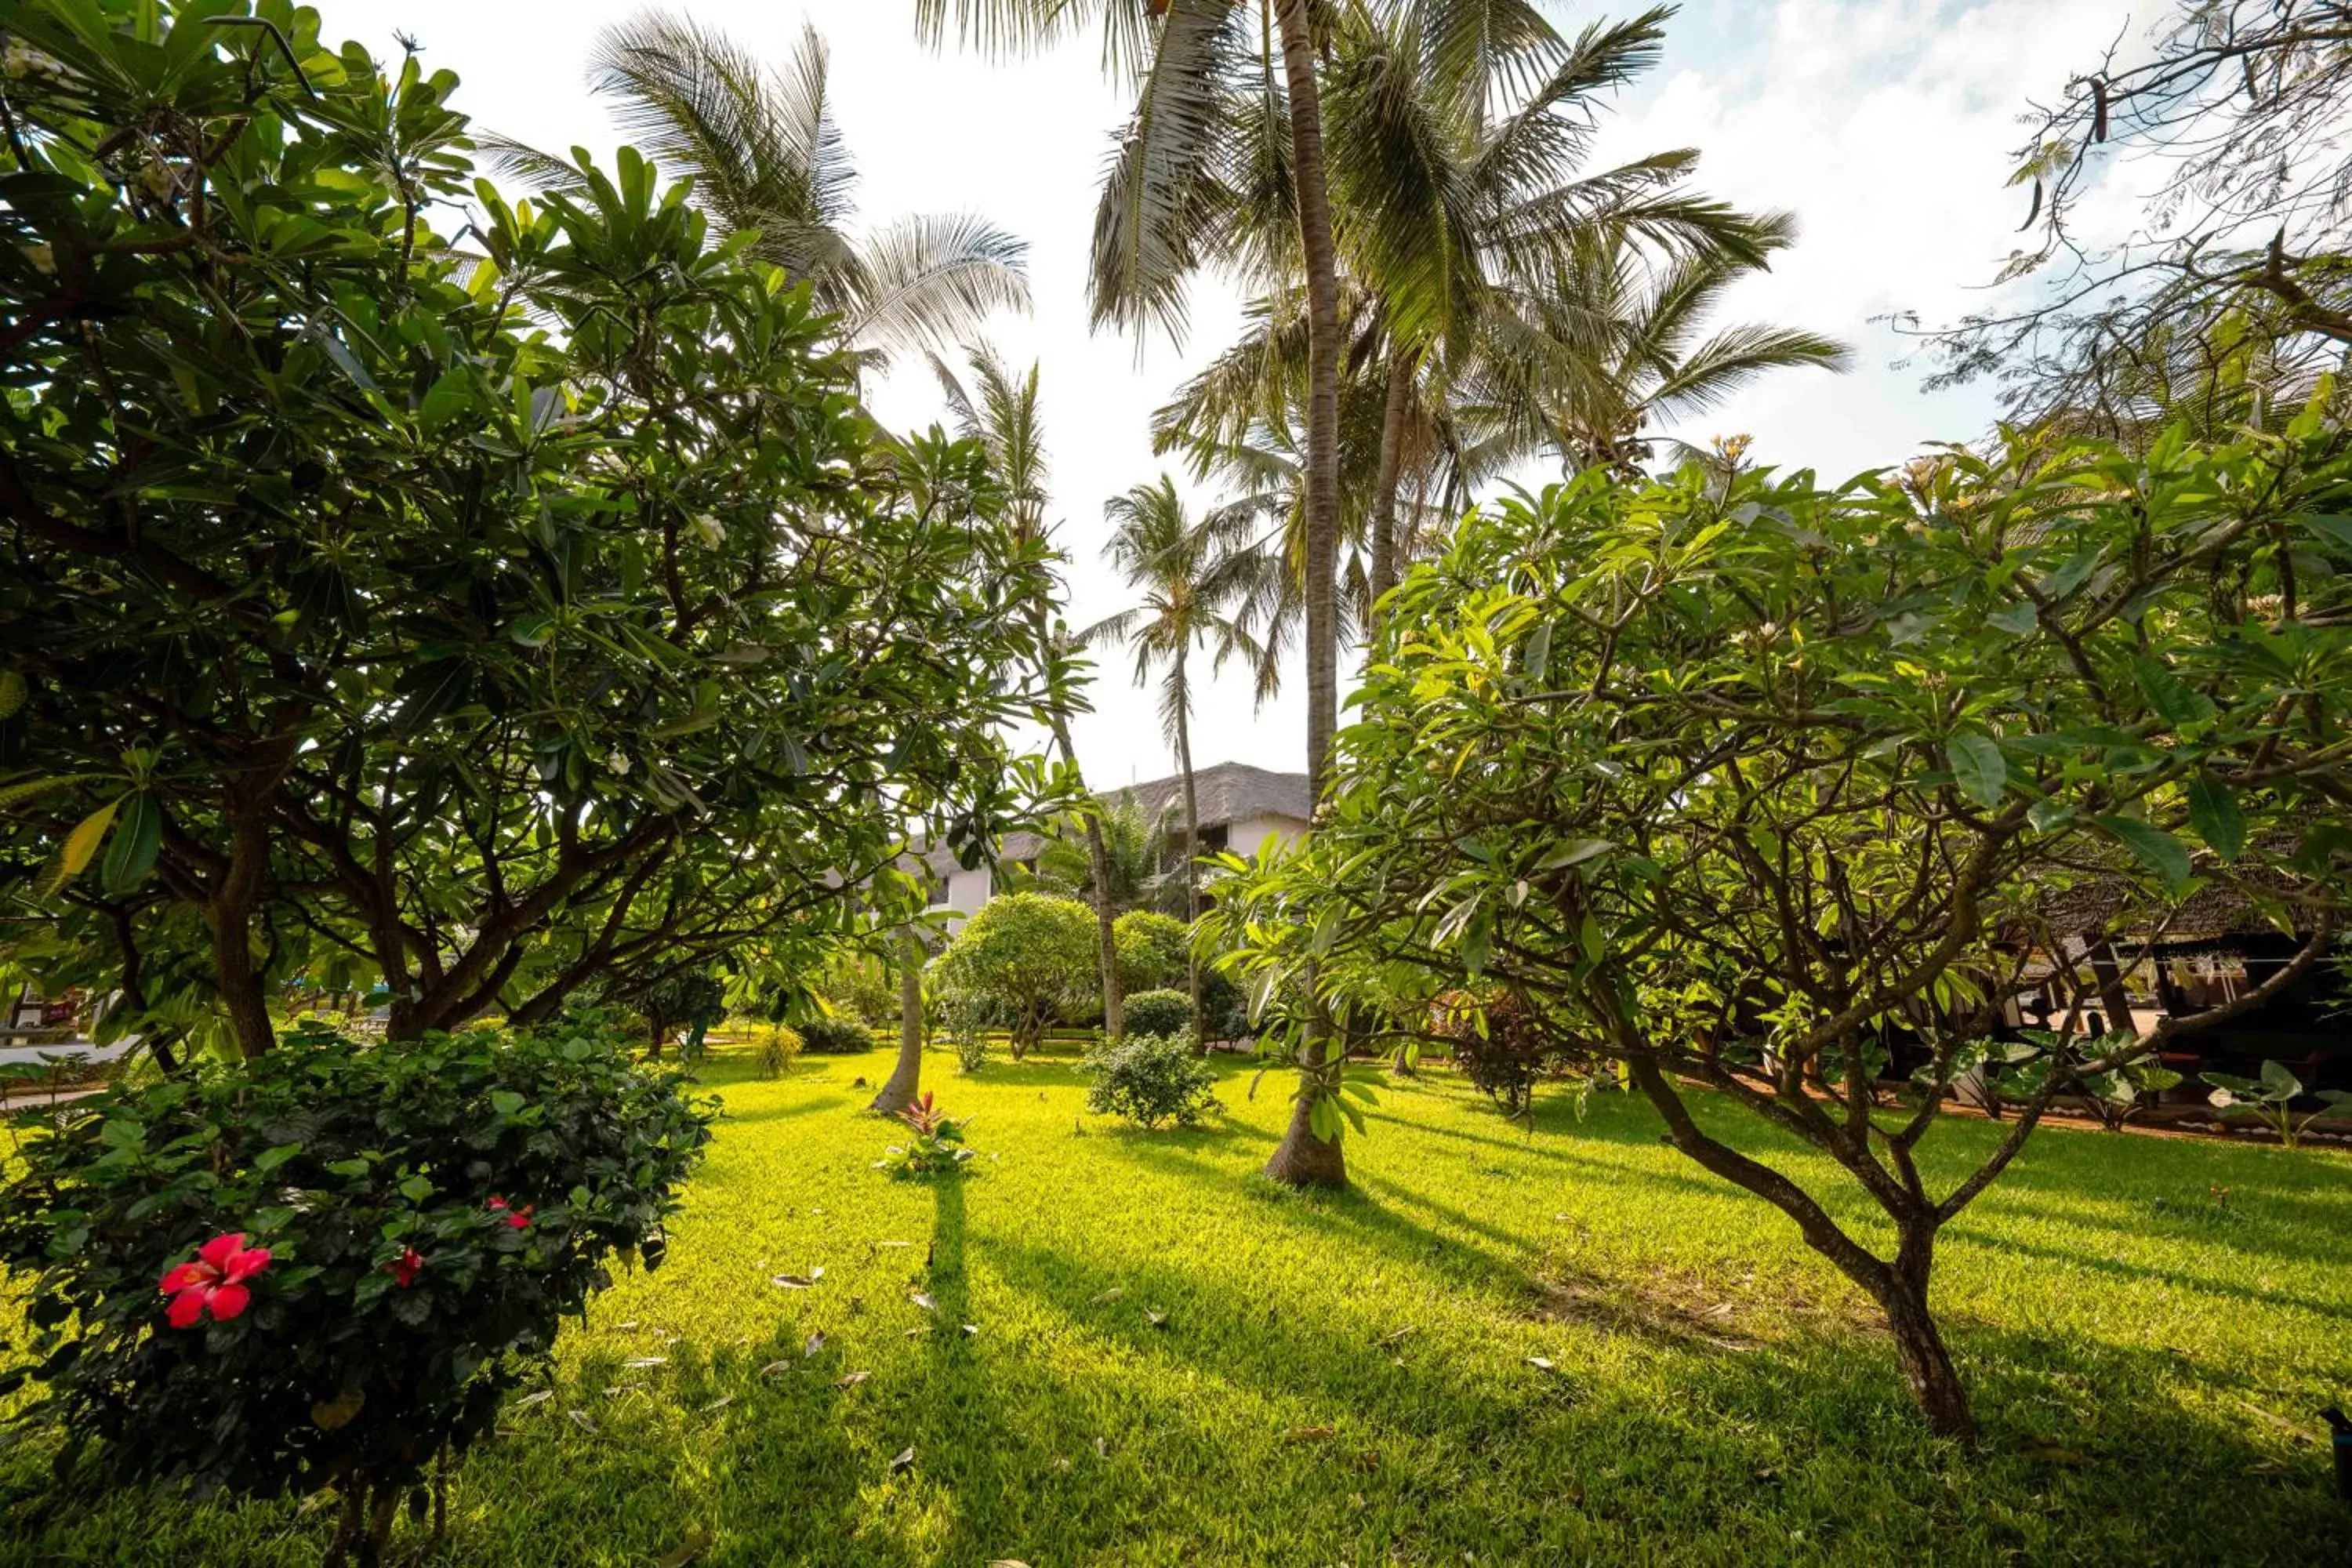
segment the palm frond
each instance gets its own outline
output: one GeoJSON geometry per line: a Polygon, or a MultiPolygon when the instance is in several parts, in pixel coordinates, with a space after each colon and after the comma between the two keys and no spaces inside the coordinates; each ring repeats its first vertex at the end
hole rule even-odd
{"type": "Polygon", "coordinates": [[[849,334],[859,344],[882,349],[944,344],[976,334],[990,314],[1001,310],[1025,310],[1030,304],[1024,241],[975,215],[959,214],[902,217],[866,237],[854,274],[845,279],[845,310],[849,334]]]}

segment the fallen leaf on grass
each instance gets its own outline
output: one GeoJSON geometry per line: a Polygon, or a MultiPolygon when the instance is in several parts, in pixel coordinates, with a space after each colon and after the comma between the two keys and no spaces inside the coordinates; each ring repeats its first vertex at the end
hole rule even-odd
{"type": "Polygon", "coordinates": [[[986,1568],[1030,1568],[1029,1564],[1020,1560],[1005,1559],[991,1560],[986,1568]]]}
{"type": "Polygon", "coordinates": [[[902,1337],[912,1338],[922,1337],[933,1331],[927,1326],[919,1325],[905,1331],[902,1337]]]}
{"type": "Polygon", "coordinates": [[[631,1331],[640,1328],[639,1321],[628,1321],[614,1325],[616,1331],[631,1331]]]}
{"type": "Polygon", "coordinates": [[[525,1395],[514,1402],[510,1408],[515,1411],[528,1410],[549,1401],[554,1396],[552,1391],[541,1390],[525,1395]]]}
{"type": "Polygon", "coordinates": [[[1525,1359],[1527,1364],[1540,1371],[1549,1372],[1556,1370],[1556,1364],[1548,1358],[1540,1356],[1531,1356],[1525,1359]]]}
{"type": "Polygon", "coordinates": [[[610,1397],[630,1393],[644,1391],[647,1385],[642,1383],[624,1383],[608,1386],[603,1391],[605,1396],[610,1397]]]}
{"type": "Polygon", "coordinates": [[[891,1459],[889,1468],[893,1475],[911,1468],[915,1458],[915,1448],[910,1445],[891,1459]]]}
{"type": "Polygon", "coordinates": [[[1091,1304],[1105,1304],[1116,1301],[1123,1298],[1127,1292],[1123,1287],[1112,1287],[1102,1291],[1091,1298],[1091,1304]]]}
{"type": "Polygon", "coordinates": [[[835,1387],[845,1389],[856,1385],[870,1377],[870,1372],[862,1370],[849,1373],[835,1380],[835,1387]]]}
{"type": "Polygon", "coordinates": [[[920,1291],[909,1291],[908,1299],[919,1309],[928,1311],[937,1311],[937,1301],[929,1295],[920,1291]]]}
{"type": "Polygon", "coordinates": [[[1336,1435],[1336,1427],[1327,1425],[1290,1427],[1282,1434],[1283,1441],[1290,1443],[1317,1442],[1328,1440],[1336,1435]]]}
{"type": "Polygon", "coordinates": [[[761,1368],[758,1374],[762,1377],[768,1377],[790,1371],[793,1364],[787,1360],[778,1360],[771,1363],[761,1368]]]}
{"type": "Polygon", "coordinates": [[[686,1568],[712,1545],[712,1537],[706,1531],[699,1530],[690,1531],[680,1544],[657,1561],[656,1568],[686,1568]]]}
{"type": "Polygon", "coordinates": [[[582,1430],[590,1435],[595,1435],[599,1430],[595,1422],[584,1412],[575,1409],[565,1411],[566,1415],[582,1430]]]}
{"type": "Polygon", "coordinates": [[[812,1333],[804,1343],[803,1354],[804,1359],[813,1358],[823,1350],[826,1342],[826,1337],[823,1331],[818,1331],[812,1333]]]}
{"type": "Polygon", "coordinates": [[[716,1412],[732,1404],[735,1398],[731,1394],[719,1396],[700,1407],[700,1413],[708,1414],[716,1412]]]}
{"type": "Polygon", "coordinates": [[[631,1359],[623,1363],[626,1369],[644,1369],[667,1364],[667,1357],[656,1355],[631,1359]]]}
{"type": "Polygon", "coordinates": [[[1407,1325],[1399,1328],[1375,1341],[1375,1345],[1379,1348],[1390,1348],[1415,1331],[1415,1325],[1407,1325]]]}
{"type": "Polygon", "coordinates": [[[1146,1308],[1146,1315],[1149,1324],[1155,1329],[1164,1329],[1168,1322],[1168,1314],[1163,1310],[1154,1308],[1146,1308]]]}
{"type": "Polygon", "coordinates": [[[969,1338],[976,1337],[979,1331],[978,1325],[967,1323],[961,1325],[961,1332],[964,1337],[969,1338]]]}
{"type": "Polygon", "coordinates": [[[814,1277],[787,1274],[774,1276],[771,1283],[778,1289],[806,1289],[811,1288],[814,1282],[814,1277]]]}
{"type": "Polygon", "coordinates": [[[873,1242],[872,1247],[876,1248],[899,1248],[909,1247],[913,1245],[910,1241],[885,1239],[873,1242]]]}
{"type": "Polygon", "coordinates": [[[2045,1439],[2032,1439],[2023,1444],[2023,1451],[2031,1458],[2062,1468],[2073,1469],[2087,1469],[2095,1464],[2093,1457],[2053,1441],[2045,1439]]]}

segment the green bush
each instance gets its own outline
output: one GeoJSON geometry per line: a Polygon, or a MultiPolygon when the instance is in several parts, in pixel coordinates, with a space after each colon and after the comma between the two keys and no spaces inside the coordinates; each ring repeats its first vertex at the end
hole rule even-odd
{"type": "Polygon", "coordinates": [[[855,1017],[818,1017],[802,1026],[798,1031],[804,1049],[812,1054],[829,1055],[862,1054],[874,1048],[875,1039],[872,1028],[855,1017]]]}
{"type": "Polygon", "coordinates": [[[782,1075],[803,1048],[806,1042],[799,1032],[780,1024],[771,1024],[762,1028],[755,1050],[755,1066],[761,1079],[776,1079],[782,1075]]]}
{"type": "Polygon", "coordinates": [[[1133,910],[1118,916],[1113,926],[1119,983],[1124,992],[1139,993],[1181,986],[1187,979],[1190,964],[1190,931],[1185,921],[1150,910],[1133,910]]]}
{"type": "Polygon", "coordinates": [[[1121,1019],[1126,1032],[1131,1036],[1182,1036],[1192,1031],[1193,1021],[1190,998],[1181,991],[1164,989],[1145,991],[1123,1000],[1121,1019]]]}
{"type": "Polygon", "coordinates": [[[1168,1123],[1190,1127],[1218,1103],[1213,1092],[1215,1076],[1184,1035],[1129,1033],[1122,1042],[1102,1046],[1088,1053],[1085,1065],[1093,1077],[1087,1101],[1089,1111],[1123,1116],[1150,1129],[1168,1123]]]}
{"type": "Polygon", "coordinates": [[[0,1375],[0,1394],[33,1380],[46,1387],[25,1418],[100,1442],[94,1456],[110,1479],[171,1479],[254,1496],[341,1489],[347,1537],[373,1494],[388,1529],[391,1500],[415,1485],[444,1447],[456,1456],[489,1430],[504,1392],[547,1357],[563,1315],[581,1313],[616,1258],[661,1261],[664,1222],[709,1134],[681,1079],[633,1065],[618,1030],[604,1026],[504,1037],[488,1031],[371,1046],[308,1022],[244,1067],[117,1088],[67,1109],[54,1129],[23,1143],[20,1173],[0,1196],[0,1263],[26,1295],[28,1359],[0,1375]]]}

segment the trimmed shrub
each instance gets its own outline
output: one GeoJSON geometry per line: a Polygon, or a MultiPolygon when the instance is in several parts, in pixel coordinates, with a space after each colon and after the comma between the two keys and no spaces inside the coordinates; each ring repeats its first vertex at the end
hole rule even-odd
{"type": "Polygon", "coordinates": [[[616,1260],[662,1261],[665,1221],[709,1137],[706,1114],[676,1076],[633,1065],[624,1037],[604,1025],[506,1037],[485,1031],[373,1046],[307,1023],[243,1067],[119,1088],[65,1109],[53,1130],[25,1141],[20,1175],[0,1195],[0,1262],[26,1293],[29,1361],[0,1376],[0,1394],[35,1379],[47,1390],[26,1418],[100,1441],[93,1455],[110,1479],[172,1479],[260,1497],[336,1487],[345,1499],[339,1552],[367,1520],[367,1546],[379,1548],[399,1495],[418,1485],[440,1451],[459,1455],[489,1430],[505,1391],[546,1360],[563,1316],[581,1313],[616,1260]]]}
{"type": "Polygon", "coordinates": [[[801,1026],[798,1031],[804,1049],[811,1054],[828,1055],[861,1054],[875,1048],[875,1037],[871,1027],[856,1017],[819,1017],[801,1026]]]}
{"type": "Polygon", "coordinates": [[[937,963],[933,976],[940,991],[985,1002],[1005,1023],[1012,1057],[1017,1061],[1038,1044],[1047,1027],[1098,986],[1096,916],[1086,904],[1034,893],[1008,893],[991,899],[964,923],[937,963]]]}
{"type": "Polygon", "coordinates": [[[1192,1126],[1218,1103],[1213,1089],[1216,1077],[1182,1034],[1129,1034],[1122,1042],[1098,1047],[1086,1058],[1086,1067],[1094,1077],[1087,1101],[1089,1111],[1123,1116],[1150,1129],[1165,1124],[1192,1126]]]}
{"type": "Polygon", "coordinates": [[[1122,1001],[1122,1024],[1129,1036],[1183,1036],[1192,1029],[1192,1010],[1189,997],[1181,991],[1163,989],[1142,992],[1122,1001]]]}

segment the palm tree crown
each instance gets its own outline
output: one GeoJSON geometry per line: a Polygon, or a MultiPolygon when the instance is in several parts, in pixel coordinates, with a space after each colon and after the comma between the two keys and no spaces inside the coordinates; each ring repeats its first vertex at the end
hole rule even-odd
{"type": "MultiPolygon", "coordinates": [[[[845,340],[875,361],[910,348],[945,346],[972,335],[993,310],[1029,307],[1024,242],[973,214],[913,215],[862,232],[854,227],[856,170],[830,109],[826,45],[811,26],[788,61],[772,68],[720,31],[669,13],[649,10],[602,32],[592,47],[588,76],[592,91],[611,100],[621,129],[662,168],[693,180],[693,199],[716,225],[730,232],[755,231],[754,252],[810,286],[819,305],[840,317],[845,340]]],[[[579,182],[573,163],[508,139],[481,139],[497,167],[545,189],[570,189],[579,182]]]]}

